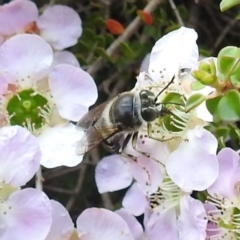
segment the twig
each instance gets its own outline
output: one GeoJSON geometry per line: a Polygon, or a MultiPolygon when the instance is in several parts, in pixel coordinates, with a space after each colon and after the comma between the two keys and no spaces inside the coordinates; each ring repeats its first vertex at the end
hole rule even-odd
{"type": "Polygon", "coordinates": [[[61,177],[66,174],[73,172],[82,168],[86,163],[85,160],[84,162],[75,167],[68,168],[66,167],[62,167],[49,170],[45,173],[43,173],[44,182],[46,182],[53,179],[54,178],[61,176],[61,177]]]}
{"type": "Polygon", "coordinates": [[[41,192],[43,188],[42,183],[42,178],[43,180],[42,175],[42,171],[41,166],[40,166],[36,174],[35,182],[36,186],[36,189],[40,190],[41,192]]]}
{"type": "Polygon", "coordinates": [[[70,190],[66,189],[53,186],[49,185],[44,185],[44,190],[47,189],[55,192],[62,193],[69,195],[70,195],[74,194],[74,190],[70,190]]]}
{"type": "Polygon", "coordinates": [[[175,15],[179,25],[182,26],[184,26],[184,23],[178,10],[173,0],[169,0],[169,2],[173,11],[175,15]]]}
{"type": "MultiPolygon", "coordinates": [[[[103,207],[107,209],[112,210],[114,209],[110,196],[108,192],[101,194],[101,198],[103,203],[103,207]]],[[[95,154],[92,155],[92,162],[96,165],[98,162],[100,158],[99,153],[96,149],[95,154]]]]}
{"type": "MultiPolygon", "coordinates": [[[[110,46],[106,51],[106,55],[107,53],[110,57],[117,49],[120,46],[121,42],[127,41],[137,30],[140,26],[142,22],[142,20],[138,17],[136,17],[128,26],[123,33],[123,34],[118,37],[110,46]]],[[[88,69],[88,73],[94,77],[94,76],[96,73],[101,67],[104,61],[101,57],[97,59],[96,62],[91,65],[88,69]]],[[[151,0],[144,9],[144,11],[150,12],[154,11],[157,6],[162,0],[151,0]]]]}
{"type": "Polygon", "coordinates": [[[219,46],[223,40],[224,38],[231,29],[232,27],[233,29],[234,25],[239,21],[236,19],[232,19],[231,23],[230,21],[229,23],[221,32],[221,33],[215,42],[214,46],[213,47],[212,53],[213,55],[215,51],[219,46]]]}

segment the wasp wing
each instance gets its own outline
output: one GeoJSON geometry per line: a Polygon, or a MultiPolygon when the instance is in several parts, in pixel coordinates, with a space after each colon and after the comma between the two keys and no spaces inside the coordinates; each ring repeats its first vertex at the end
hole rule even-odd
{"type": "Polygon", "coordinates": [[[83,130],[84,134],[81,140],[77,143],[77,147],[76,152],[78,155],[82,155],[86,153],[92,149],[98,146],[103,140],[108,138],[112,136],[114,134],[119,131],[118,127],[113,125],[105,126],[101,126],[102,124],[100,123],[102,116],[102,114],[105,109],[107,105],[112,99],[99,105],[90,110],[87,114],[83,116],[83,118],[76,124],[77,128],[83,130]]]}
{"type": "Polygon", "coordinates": [[[81,140],[77,143],[77,147],[76,152],[78,155],[82,155],[88,152],[99,145],[102,141],[110,137],[119,131],[118,127],[112,126],[108,126],[101,128],[96,128],[96,126],[92,126],[94,127],[89,128],[84,134],[81,140]]]}
{"type": "Polygon", "coordinates": [[[93,108],[82,117],[77,124],[76,127],[83,130],[83,131],[87,130],[86,131],[91,127],[94,126],[94,125],[102,115],[103,112],[106,106],[109,102],[111,100],[109,100],[93,108]]]}

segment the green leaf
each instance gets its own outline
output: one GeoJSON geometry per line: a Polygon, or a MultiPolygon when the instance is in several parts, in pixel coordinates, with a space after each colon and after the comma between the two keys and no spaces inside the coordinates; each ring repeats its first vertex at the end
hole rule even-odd
{"type": "Polygon", "coordinates": [[[194,94],[191,96],[190,97],[187,101],[185,108],[185,112],[188,112],[193,109],[200,105],[200,104],[206,100],[206,97],[204,95],[197,93],[195,94],[194,94]]]}
{"type": "Polygon", "coordinates": [[[96,47],[95,51],[97,55],[101,56],[102,58],[110,62],[112,62],[112,61],[111,57],[107,54],[104,48],[96,47]]]}
{"type": "Polygon", "coordinates": [[[182,99],[182,95],[178,94],[180,93],[171,92],[167,94],[166,95],[161,101],[162,104],[169,104],[184,105],[184,103],[182,99]]]}
{"type": "Polygon", "coordinates": [[[225,77],[229,77],[229,76],[233,75],[236,70],[236,69],[240,67],[240,49],[234,46],[229,46],[224,48],[219,52],[218,56],[217,63],[219,71],[224,74],[225,77]]]}
{"type": "Polygon", "coordinates": [[[229,135],[230,129],[226,126],[222,127],[218,127],[216,130],[216,135],[217,139],[219,137],[224,137],[225,138],[229,135]]]}
{"type": "Polygon", "coordinates": [[[231,82],[235,87],[240,88],[240,67],[238,67],[235,72],[231,77],[231,79],[230,77],[231,82]]]}
{"type": "Polygon", "coordinates": [[[190,86],[191,90],[196,91],[204,88],[206,86],[204,85],[200,82],[199,81],[195,81],[193,82],[192,82],[190,86]]]}
{"type": "Polygon", "coordinates": [[[240,4],[240,0],[222,0],[220,4],[220,8],[222,12],[227,10],[231,8],[236,5],[240,4]]]}
{"type": "Polygon", "coordinates": [[[214,118],[219,119],[219,117],[217,109],[220,99],[221,101],[222,96],[219,96],[211,99],[207,99],[206,102],[206,106],[208,110],[214,117],[214,118]]]}
{"type": "Polygon", "coordinates": [[[199,63],[199,67],[198,65],[199,70],[203,70],[204,72],[211,73],[211,71],[210,64],[208,62],[202,61],[200,62],[199,63]]]}
{"type": "Polygon", "coordinates": [[[128,43],[124,42],[121,42],[120,44],[121,50],[122,50],[125,57],[130,57],[134,55],[134,53],[128,43]]]}
{"type": "Polygon", "coordinates": [[[223,120],[230,121],[238,121],[240,118],[240,95],[238,91],[234,90],[230,90],[226,95],[222,97],[223,98],[219,101],[218,108],[219,115],[223,120]]]}

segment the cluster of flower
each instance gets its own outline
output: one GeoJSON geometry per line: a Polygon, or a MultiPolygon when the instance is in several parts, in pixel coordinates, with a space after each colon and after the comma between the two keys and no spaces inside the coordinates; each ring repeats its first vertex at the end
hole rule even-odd
{"type": "MultiPolygon", "coordinates": [[[[191,240],[196,239],[238,239],[240,234],[238,209],[240,168],[238,154],[229,148],[222,149],[217,155],[218,140],[203,127],[212,119],[204,103],[186,112],[181,105],[173,106],[171,116],[165,121],[158,120],[152,124],[150,132],[147,125],[142,127],[134,144],[130,142],[124,150],[125,154],[109,156],[101,160],[96,168],[95,178],[100,193],[122,189],[131,185],[122,201],[123,208],[114,212],[104,209],[91,208],[84,211],[77,219],[76,229],[66,209],[59,203],[48,198],[42,191],[31,188],[20,189],[35,175],[41,165],[51,168],[62,165],[74,166],[82,162],[82,157],[75,154],[76,143],[81,137],[81,132],[76,130],[71,121],[78,121],[97,99],[97,87],[89,74],[81,69],[77,60],[71,53],[63,50],[77,43],[82,31],[80,18],[76,12],[68,7],[57,5],[45,8],[40,16],[34,3],[27,0],[15,0],[0,7],[0,160],[1,164],[0,177],[0,240],[28,239],[33,240],[67,240],[74,239],[89,240],[102,239],[106,240],[175,239],[191,240]],[[202,191],[205,203],[192,197],[192,191],[202,191]],[[144,230],[135,217],[144,214],[144,230]]],[[[141,89],[150,89],[157,93],[175,76],[174,82],[159,97],[160,103],[171,94],[178,97],[185,104],[192,94],[189,84],[192,80],[189,74],[179,70],[196,68],[198,64],[198,49],[196,44],[197,34],[193,29],[180,28],[157,41],[144,68],[149,71],[140,73],[134,91],[141,89]]],[[[214,89],[205,87],[202,92],[207,95],[214,89]]]]}
{"type": "MultiPolygon", "coordinates": [[[[191,90],[191,85],[194,79],[188,72],[198,68],[198,48],[196,44],[197,35],[194,30],[182,27],[158,40],[150,53],[143,62],[142,70],[148,70],[140,73],[134,91],[140,89],[150,89],[157,93],[175,76],[174,82],[159,97],[159,102],[173,105],[177,95],[182,100],[184,107],[178,105],[171,108],[171,116],[164,121],[164,115],[162,121],[154,122],[149,131],[149,126],[143,126],[138,134],[138,138],[131,142],[124,150],[124,154],[105,157],[97,165],[95,175],[96,182],[100,193],[116,191],[130,186],[122,202],[123,208],[118,212],[128,224],[131,229],[139,229],[133,232],[135,239],[148,239],[152,240],[163,239],[238,239],[240,231],[238,224],[239,218],[239,195],[240,163],[238,154],[230,148],[224,148],[217,155],[218,142],[214,135],[203,127],[214,119],[207,109],[205,102],[187,110],[188,101],[195,92],[207,95],[212,94],[215,89],[209,86],[197,91],[191,90]],[[133,217],[142,215],[144,214],[145,234],[142,229],[133,217]],[[193,197],[196,191],[198,195],[193,197]]],[[[209,59],[200,60],[207,63],[209,59]]],[[[215,63],[217,59],[211,58],[215,63]]]]}

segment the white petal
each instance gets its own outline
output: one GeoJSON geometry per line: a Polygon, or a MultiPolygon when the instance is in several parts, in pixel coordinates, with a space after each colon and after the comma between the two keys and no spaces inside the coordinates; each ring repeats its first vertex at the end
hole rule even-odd
{"type": "Polygon", "coordinates": [[[228,198],[232,200],[234,199],[238,199],[238,195],[239,195],[237,187],[236,189],[236,184],[240,182],[240,162],[239,155],[234,151],[230,148],[224,148],[218,153],[219,169],[219,174],[217,179],[213,184],[208,190],[208,191],[212,196],[219,195],[228,198]]]}
{"type": "Polygon", "coordinates": [[[98,189],[100,193],[116,191],[127,187],[131,184],[132,180],[132,177],[128,169],[128,166],[124,163],[123,158],[119,155],[112,155],[110,156],[104,157],[97,165],[95,171],[95,178],[98,189]]]}
{"type": "Polygon", "coordinates": [[[36,4],[31,1],[21,0],[15,0],[13,1],[8,1],[10,2],[1,6],[0,7],[0,33],[3,35],[12,35],[16,33],[17,32],[22,32],[27,25],[37,20],[38,14],[38,10],[36,4]]]}
{"type": "Polygon", "coordinates": [[[125,195],[123,199],[122,204],[125,209],[127,209],[127,211],[136,216],[143,214],[148,205],[148,203],[145,195],[138,185],[137,183],[134,183],[128,190],[125,195]]]}
{"type": "Polygon", "coordinates": [[[8,83],[6,78],[0,74],[0,99],[1,101],[2,94],[6,93],[6,92],[8,88],[8,83]]]}
{"type": "Polygon", "coordinates": [[[179,233],[180,239],[187,240],[205,240],[206,238],[206,232],[207,222],[206,213],[203,204],[198,200],[194,199],[189,196],[185,196],[181,199],[180,208],[180,215],[178,219],[179,229],[179,233]]]}
{"type": "Polygon", "coordinates": [[[181,189],[202,191],[209,187],[216,179],[218,175],[219,169],[216,153],[218,144],[216,139],[213,134],[199,126],[198,126],[191,130],[187,131],[187,140],[185,141],[183,140],[179,146],[175,151],[171,153],[166,163],[166,168],[167,172],[174,183],[180,187],[181,189]]]}
{"type": "Polygon", "coordinates": [[[52,66],[51,66],[52,68],[58,65],[59,64],[63,64],[63,63],[71,65],[76,67],[80,67],[80,65],[77,59],[74,54],[68,51],[58,51],[54,53],[53,58],[52,66]]]}
{"type": "Polygon", "coordinates": [[[60,125],[53,127],[49,127],[42,132],[38,137],[39,142],[42,153],[41,163],[44,167],[51,168],[64,165],[70,167],[78,165],[82,160],[83,156],[76,155],[76,148],[77,142],[83,133],[76,129],[75,125],[71,123],[60,125]]]}
{"type": "Polygon", "coordinates": [[[148,53],[144,58],[141,64],[140,68],[140,72],[147,72],[149,67],[150,53],[148,53]]]}
{"type": "Polygon", "coordinates": [[[66,64],[61,64],[53,68],[49,76],[49,86],[54,100],[57,106],[59,113],[63,118],[74,121],[78,121],[87,111],[89,107],[96,101],[97,97],[97,88],[95,83],[91,76],[86,72],[79,68],[66,64]]]}
{"type": "Polygon", "coordinates": [[[141,225],[134,216],[129,213],[129,212],[122,208],[116,211],[115,212],[124,219],[124,220],[128,225],[128,226],[134,237],[134,239],[138,239],[140,240],[143,234],[143,229],[141,225]]]}
{"type": "Polygon", "coordinates": [[[148,194],[156,192],[156,191],[161,184],[163,180],[163,177],[161,169],[159,163],[155,161],[150,158],[143,156],[139,156],[136,161],[131,159],[127,161],[130,171],[133,177],[137,182],[143,191],[143,192],[148,194]]]}
{"type": "Polygon", "coordinates": [[[71,8],[66,6],[60,5],[52,5],[54,6],[49,6],[45,9],[43,13],[39,18],[37,22],[37,25],[40,31],[40,35],[48,42],[52,45],[54,49],[58,50],[62,50],[65,48],[75,45],[82,32],[81,20],[77,12],[71,8]]]}
{"type": "Polygon", "coordinates": [[[166,80],[168,81],[172,78],[174,74],[177,74],[180,69],[185,68],[191,68],[195,67],[198,59],[198,48],[196,42],[197,37],[197,33],[192,29],[184,27],[182,27],[179,29],[171,32],[166,35],[156,42],[152,50],[150,58],[149,69],[149,73],[152,78],[157,81],[162,81],[166,80]]]}
{"type": "Polygon", "coordinates": [[[3,127],[0,131],[0,181],[3,181],[14,186],[22,186],[34,176],[40,165],[40,161],[41,155],[39,144],[37,140],[30,132],[23,128],[19,126],[13,126],[9,127],[3,127]]]}
{"type": "Polygon", "coordinates": [[[171,208],[171,209],[164,211],[160,213],[156,212],[152,212],[151,215],[145,220],[144,218],[145,226],[145,230],[146,234],[148,237],[148,239],[155,240],[159,240],[159,236],[161,236],[161,239],[168,240],[179,240],[178,233],[177,222],[177,218],[175,208],[171,208]]]}
{"type": "Polygon", "coordinates": [[[30,34],[20,34],[10,38],[1,46],[0,51],[0,69],[7,72],[16,81],[17,79],[20,83],[22,80],[31,82],[42,78],[47,75],[49,69],[51,65],[53,59],[53,55],[52,50],[49,44],[45,42],[42,38],[36,35],[30,34]]]}
{"type": "Polygon", "coordinates": [[[52,223],[51,228],[47,236],[44,240],[69,240],[70,237],[74,229],[74,225],[68,212],[59,202],[52,200],[51,199],[52,213],[52,223]]]}
{"type": "Polygon", "coordinates": [[[1,203],[0,210],[1,208],[0,217],[0,232],[1,240],[27,240],[25,239],[43,240],[47,235],[49,231],[52,222],[51,207],[50,201],[46,195],[42,192],[35,189],[27,188],[22,190],[14,192],[9,197],[5,202],[1,203]]]}
{"type": "Polygon", "coordinates": [[[77,228],[79,232],[80,238],[82,240],[134,240],[134,239],[128,227],[126,222],[117,214],[105,209],[89,208],[80,215],[77,220],[77,228]]]}

